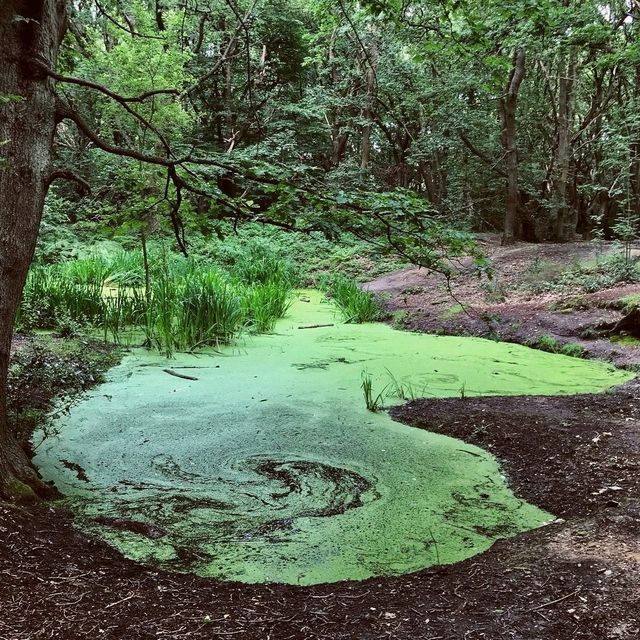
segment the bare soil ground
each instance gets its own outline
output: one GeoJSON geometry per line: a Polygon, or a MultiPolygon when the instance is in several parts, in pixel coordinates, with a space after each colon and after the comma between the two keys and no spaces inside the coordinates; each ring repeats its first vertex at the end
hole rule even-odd
{"type": "Polygon", "coordinates": [[[367,284],[366,289],[386,295],[388,309],[404,316],[401,322],[404,329],[426,332],[439,332],[452,335],[474,335],[527,344],[544,335],[555,337],[561,345],[570,342],[580,344],[588,357],[604,359],[623,367],[637,364],[640,354],[637,349],[604,339],[583,339],[584,330],[605,323],[618,321],[624,315],[617,303],[624,296],[640,294],[640,284],[621,283],[617,286],[592,293],[565,291],[534,293],[535,285],[558,274],[572,264],[594,262],[614,249],[610,243],[599,248],[592,243],[542,244],[520,243],[510,247],[501,247],[497,235],[485,235],[482,241],[483,248],[490,257],[494,275],[492,280],[470,276],[464,272],[451,280],[450,289],[442,276],[414,268],[383,276],[367,284]]]}
{"type": "MultiPolygon", "coordinates": [[[[394,419],[473,442],[496,454],[517,494],[561,518],[554,524],[496,544],[488,551],[465,562],[404,576],[302,588],[282,585],[240,585],[157,570],[128,561],[104,544],[76,531],[71,516],[43,505],[28,509],[0,504],[0,639],[151,638],[346,639],[503,640],[634,640],[640,636],[640,407],[637,381],[608,394],[568,397],[450,399],[417,401],[393,410],[394,419]]],[[[446,330],[441,306],[452,303],[438,281],[414,270],[375,281],[376,290],[391,291],[390,305],[407,310],[414,329],[446,330]]],[[[546,300],[525,299],[515,292],[500,303],[500,316],[519,319],[523,332],[548,331],[573,340],[580,323],[593,321],[592,316],[578,315],[574,322],[549,312],[546,300]]],[[[589,256],[590,246],[527,246],[495,251],[497,274],[505,283],[514,282],[540,253],[565,261],[574,249],[589,256]]],[[[493,308],[478,285],[459,282],[453,291],[479,309],[493,308]]],[[[607,342],[600,353],[631,365],[640,361],[640,352],[631,347],[622,357],[607,342]]],[[[462,320],[462,330],[469,333],[485,331],[487,323],[462,320]]],[[[620,311],[596,308],[608,320],[620,311]]],[[[620,297],[618,291],[601,293],[606,300],[620,297]]]]}

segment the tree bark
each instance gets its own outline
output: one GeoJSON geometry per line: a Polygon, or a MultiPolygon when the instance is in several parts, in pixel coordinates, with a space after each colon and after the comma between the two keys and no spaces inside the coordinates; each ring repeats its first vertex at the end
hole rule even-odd
{"type": "Polygon", "coordinates": [[[43,483],[11,431],[7,418],[6,387],[14,319],[34,252],[46,194],[52,172],[51,159],[56,123],[54,82],[30,62],[34,59],[42,60],[51,68],[55,68],[58,50],[66,27],[66,2],[62,0],[4,0],[0,7],[0,96],[9,97],[9,101],[0,103],[0,232],[0,497],[17,500],[32,500],[52,493],[52,488],[43,483]]]}
{"type": "Polygon", "coordinates": [[[525,52],[523,47],[518,47],[514,53],[513,63],[509,78],[506,94],[499,102],[502,128],[501,142],[505,157],[506,187],[506,194],[504,228],[502,240],[503,245],[511,244],[519,237],[518,204],[518,164],[516,116],[519,90],[525,74],[525,52]]]}
{"type": "Polygon", "coordinates": [[[572,240],[576,230],[577,212],[569,207],[567,201],[567,189],[569,181],[569,175],[571,155],[571,121],[573,113],[573,92],[575,68],[575,52],[571,51],[569,63],[561,58],[558,73],[558,103],[556,172],[554,183],[553,203],[555,223],[555,239],[561,242],[572,240]]]}
{"type": "Polygon", "coordinates": [[[364,122],[362,129],[360,156],[360,168],[363,173],[367,173],[369,169],[371,158],[373,122],[374,118],[373,109],[373,102],[376,85],[376,72],[378,61],[378,49],[374,41],[369,50],[363,65],[366,69],[366,80],[365,78],[366,91],[365,104],[362,115],[364,122]]]}

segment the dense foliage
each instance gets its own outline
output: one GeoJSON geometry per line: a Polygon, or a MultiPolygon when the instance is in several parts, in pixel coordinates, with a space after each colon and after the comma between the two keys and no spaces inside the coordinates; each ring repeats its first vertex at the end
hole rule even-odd
{"type": "Polygon", "coordinates": [[[567,240],[575,235],[634,238],[640,213],[640,69],[639,8],[637,0],[560,0],[501,2],[384,0],[361,3],[344,0],[208,0],[204,2],[132,0],[76,1],[59,71],[68,78],[63,94],[106,144],[154,155],[207,158],[171,180],[164,167],[106,153],[72,124],[60,125],[58,151],[61,160],[92,186],[92,196],[79,200],[63,182],[50,194],[47,221],[57,227],[56,243],[83,232],[134,237],[152,235],[169,226],[187,245],[226,233],[248,219],[302,231],[317,230],[330,237],[346,231],[413,261],[446,270],[443,252],[457,256],[470,250],[469,239],[450,229],[486,230],[503,228],[505,208],[512,209],[504,237],[567,240]],[[125,97],[167,90],[140,101],[123,101],[70,78],[80,77],[125,97]]]}
{"type": "Polygon", "coordinates": [[[183,257],[154,247],[146,263],[142,252],[120,250],[105,257],[99,255],[52,265],[33,266],[28,278],[17,318],[17,330],[56,329],[60,335],[68,337],[87,330],[116,343],[143,343],[170,355],[175,351],[227,343],[244,331],[265,332],[272,330],[277,319],[284,316],[291,301],[292,271],[289,263],[263,251],[254,250],[240,254],[231,270],[212,266],[201,260],[183,257]]]}

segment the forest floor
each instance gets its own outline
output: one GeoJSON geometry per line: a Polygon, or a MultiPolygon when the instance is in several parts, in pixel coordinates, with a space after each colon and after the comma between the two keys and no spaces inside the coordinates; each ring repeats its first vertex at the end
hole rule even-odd
{"type": "MultiPolygon", "coordinates": [[[[570,342],[581,346],[586,356],[610,361],[621,367],[639,365],[640,355],[638,348],[604,338],[583,337],[602,323],[616,322],[623,317],[623,306],[619,301],[629,296],[640,296],[640,284],[623,283],[588,293],[580,285],[545,286],[573,264],[593,264],[615,248],[611,243],[599,249],[594,243],[537,244],[519,243],[510,247],[500,247],[498,235],[485,235],[481,243],[485,252],[490,256],[494,277],[490,280],[469,275],[467,261],[452,267],[460,273],[452,278],[448,286],[443,277],[418,268],[410,268],[383,276],[368,283],[365,288],[385,295],[387,308],[396,314],[396,323],[404,329],[450,335],[471,335],[524,344],[533,344],[542,336],[554,337],[560,345],[570,342]]],[[[632,249],[632,256],[640,253],[639,249],[632,249]]]]}
{"type": "MultiPolygon", "coordinates": [[[[26,509],[0,504],[0,639],[55,638],[180,638],[318,639],[531,640],[632,640],[640,635],[640,388],[635,380],[612,393],[582,396],[519,398],[498,397],[415,401],[392,411],[393,418],[415,426],[451,435],[490,450],[499,458],[516,494],[561,518],[556,523],[495,544],[489,551],[456,565],[432,568],[404,576],[306,587],[234,584],[158,570],[128,561],[110,547],[75,530],[71,516],[43,505],[26,509]]],[[[552,312],[548,308],[559,296],[525,296],[515,286],[536,259],[566,261],[577,254],[589,256],[590,245],[519,245],[511,249],[494,249],[495,281],[504,289],[499,303],[486,299],[487,290],[476,283],[454,283],[454,295],[472,310],[452,317],[442,309],[454,304],[439,282],[414,269],[377,280],[372,287],[389,292],[389,306],[406,312],[403,323],[415,329],[496,336],[502,330],[505,338],[523,342],[535,335],[552,335],[561,340],[582,341],[589,354],[630,366],[640,363],[640,348],[580,338],[585,326],[618,318],[622,312],[604,303],[583,304],[567,313],[552,312]]],[[[627,286],[592,294],[595,300],[616,300],[640,288],[627,286]]]]}

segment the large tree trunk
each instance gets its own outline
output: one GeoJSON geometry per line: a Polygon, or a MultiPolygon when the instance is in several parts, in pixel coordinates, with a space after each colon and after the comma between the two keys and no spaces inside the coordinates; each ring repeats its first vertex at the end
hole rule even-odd
{"type": "Polygon", "coordinates": [[[33,255],[52,168],[51,159],[55,127],[55,99],[53,82],[29,63],[36,58],[55,69],[58,50],[66,25],[66,3],[62,0],[4,0],[0,6],[0,96],[4,96],[0,109],[0,497],[22,500],[48,495],[52,490],[41,481],[11,431],[7,420],[6,397],[6,383],[15,314],[33,255]]]}
{"type": "Polygon", "coordinates": [[[506,194],[504,228],[502,240],[503,245],[512,244],[520,235],[519,228],[518,205],[519,198],[518,173],[517,135],[516,116],[519,90],[525,74],[525,52],[523,47],[518,47],[514,53],[513,63],[508,82],[506,94],[499,102],[502,128],[501,142],[505,156],[505,169],[507,182],[506,189],[506,194]]]}

